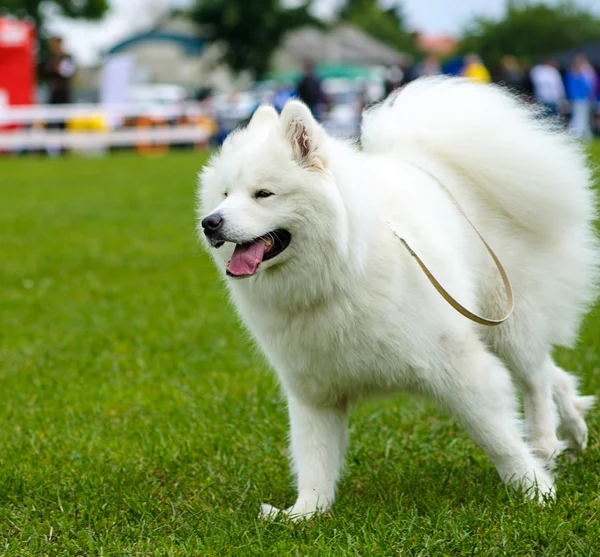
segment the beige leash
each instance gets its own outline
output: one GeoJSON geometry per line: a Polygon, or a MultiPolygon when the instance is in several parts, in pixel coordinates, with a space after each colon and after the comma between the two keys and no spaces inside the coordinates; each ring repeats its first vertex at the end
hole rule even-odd
{"type": "Polygon", "coordinates": [[[458,312],[469,319],[479,324],[487,326],[496,326],[506,321],[512,315],[514,308],[514,297],[511,283],[505,270],[495,253],[470,220],[451,192],[434,176],[423,168],[416,167],[434,179],[450,198],[468,223],[476,233],[492,258],[499,272],[505,289],[507,300],[507,309],[505,315],[500,319],[491,319],[480,316],[472,312],[463,306],[441,285],[419,256],[394,228],[390,222],[386,222],[394,234],[402,243],[408,251],[415,259],[429,280],[441,296],[458,312]]]}

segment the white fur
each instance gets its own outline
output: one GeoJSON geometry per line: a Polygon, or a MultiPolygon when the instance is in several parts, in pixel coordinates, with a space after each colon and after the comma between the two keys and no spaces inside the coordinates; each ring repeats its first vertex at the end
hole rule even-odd
{"type": "MultiPolygon", "coordinates": [[[[590,172],[580,146],[501,89],[449,78],[428,78],[414,82],[364,116],[363,149],[327,136],[302,103],[289,101],[279,118],[271,107],[261,107],[247,129],[232,135],[201,173],[200,216],[220,210],[229,239],[243,243],[280,227],[292,233],[292,244],[280,256],[261,264],[255,277],[226,280],[236,309],[277,372],[288,401],[291,426],[291,449],[298,485],[298,500],[286,513],[293,517],[308,517],[331,506],[342,467],[347,438],[348,407],[363,396],[409,390],[427,394],[454,413],[489,457],[505,482],[537,489],[538,496],[553,495],[553,481],[548,469],[565,445],[582,450],[588,441],[584,413],[594,400],[578,395],[574,378],[556,366],[550,355],[553,344],[572,345],[584,312],[594,300],[598,250],[593,231],[594,201],[590,186],[590,172]],[[500,316],[505,305],[505,295],[493,262],[450,199],[429,173],[448,188],[501,259],[513,283],[517,308],[507,323],[491,329],[474,324],[453,310],[433,288],[415,262],[385,224],[388,219],[409,242],[443,284],[464,306],[490,317],[500,316]],[[523,440],[514,381],[523,392],[527,441],[523,440]],[[266,199],[254,199],[251,192],[265,188],[276,194],[266,199]]],[[[233,248],[229,245],[211,253],[222,272],[233,248]]],[[[265,504],[262,515],[271,517],[281,511],[265,504]]]]}

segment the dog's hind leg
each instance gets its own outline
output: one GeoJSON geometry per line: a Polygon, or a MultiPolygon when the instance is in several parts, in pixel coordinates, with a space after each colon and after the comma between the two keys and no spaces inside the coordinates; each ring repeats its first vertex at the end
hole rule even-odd
{"type": "Polygon", "coordinates": [[[526,376],[521,382],[523,386],[523,402],[527,437],[537,456],[546,462],[549,467],[553,468],[557,457],[567,448],[567,444],[559,439],[557,435],[558,420],[557,411],[553,398],[553,391],[552,378],[539,372],[532,375],[526,376]]]}
{"type": "Polygon", "coordinates": [[[516,393],[512,383],[509,371],[497,357],[487,351],[481,342],[473,340],[466,345],[457,347],[443,370],[429,378],[428,385],[432,392],[465,426],[473,438],[484,450],[497,469],[505,483],[519,485],[535,497],[535,488],[539,498],[553,495],[553,481],[542,461],[534,455],[522,436],[516,393]]]}
{"type": "Polygon", "coordinates": [[[522,392],[527,440],[537,455],[552,469],[557,456],[567,448],[567,443],[558,439],[557,432],[559,417],[553,397],[554,371],[548,368],[549,357],[547,344],[542,339],[531,334],[535,327],[519,321],[519,317],[515,315],[513,321],[491,332],[490,340],[497,354],[505,360],[522,392]]]}
{"type": "Polygon", "coordinates": [[[547,365],[554,378],[553,387],[553,394],[560,420],[559,435],[567,440],[569,447],[580,452],[586,448],[588,431],[584,418],[586,413],[593,405],[596,397],[590,396],[579,396],[577,388],[577,382],[575,377],[562,369],[549,359],[547,365]]]}
{"type": "Polygon", "coordinates": [[[578,396],[576,378],[556,365],[548,353],[543,359],[541,364],[524,364],[523,360],[511,360],[513,368],[523,386],[523,396],[526,426],[529,439],[538,456],[553,465],[556,457],[567,447],[580,452],[587,447],[588,430],[584,418],[586,412],[594,403],[594,396],[578,396]]]}
{"type": "Polygon", "coordinates": [[[557,435],[559,420],[557,409],[553,396],[554,384],[554,371],[548,368],[550,360],[545,358],[544,363],[536,363],[532,360],[513,358],[508,358],[510,365],[522,387],[526,431],[528,439],[537,456],[546,462],[549,467],[554,467],[556,457],[564,451],[568,446],[566,442],[560,440],[557,435]]]}
{"type": "Polygon", "coordinates": [[[594,396],[578,396],[576,378],[556,365],[548,353],[543,359],[541,364],[518,365],[512,364],[523,386],[523,398],[526,424],[529,439],[537,454],[552,466],[555,459],[566,447],[581,452],[586,448],[588,432],[584,417],[586,412],[594,404],[594,396]]]}

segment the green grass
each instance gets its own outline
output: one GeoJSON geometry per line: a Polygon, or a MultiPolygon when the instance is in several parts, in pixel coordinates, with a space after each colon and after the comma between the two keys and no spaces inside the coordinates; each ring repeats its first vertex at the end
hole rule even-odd
{"type": "MultiPolygon", "coordinates": [[[[210,264],[194,238],[194,178],[204,160],[200,154],[181,153],[158,159],[124,155],[88,160],[0,159],[0,555],[47,555],[362,555],[600,555],[600,411],[590,414],[590,446],[583,459],[560,467],[557,502],[544,509],[505,489],[489,461],[450,417],[422,400],[402,396],[365,404],[353,410],[347,470],[331,513],[304,524],[257,521],[260,501],[282,506],[293,503],[294,493],[286,457],[286,412],[276,381],[243,333],[210,264]]],[[[577,350],[559,352],[560,363],[580,374],[586,394],[600,391],[600,310],[588,317],[577,350]]],[[[600,163],[600,146],[595,147],[595,160],[600,163]]]]}

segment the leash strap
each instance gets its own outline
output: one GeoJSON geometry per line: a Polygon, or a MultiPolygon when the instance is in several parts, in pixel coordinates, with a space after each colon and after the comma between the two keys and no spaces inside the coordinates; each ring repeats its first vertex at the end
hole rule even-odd
{"type": "Polygon", "coordinates": [[[512,315],[514,308],[514,297],[512,287],[508,276],[499,259],[471,221],[450,191],[434,176],[424,169],[417,167],[436,181],[451,199],[454,204],[470,226],[474,230],[492,258],[500,274],[505,290],[507,301],[507,309],[503,318],[497,319],[491,319],[477,315],[466,308],[457,301],[441,284],[435,277],[419,256],[401,235],[397,232],[389,221],[387,223],[391,230],[406,248],[410,254],[417,262],[424,273],[437,291],[454,309],[465,317],[476,323],[487,326],[496,326],[506,321],[512,315]]]}

